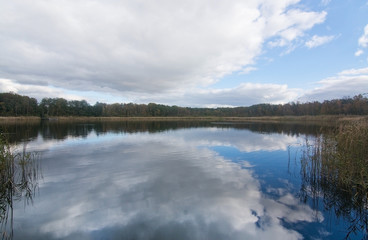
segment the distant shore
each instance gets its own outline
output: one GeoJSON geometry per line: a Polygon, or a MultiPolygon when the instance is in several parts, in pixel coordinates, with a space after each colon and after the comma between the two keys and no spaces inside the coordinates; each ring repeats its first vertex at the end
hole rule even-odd
{"type": "Polygon", "coordinates": [[[48,121],[71,122],[86,122],[109,121],[113,121],[117,122],[122,121],[208,121],[231,122],[254,122],[277,123],[335,123],[339,122],[362,121],[368,121],[368,116],[366,115],[361,116],[353,115],[349,116],[341,115],[322,115],[318,116],[273,116],[251,117],[76,117],[72,116],[68,117],[62,116],[54,116],[47,118],[43,118],[35,116],[5,117],[0,117],[0,123],[32,122],[48,121]]]}

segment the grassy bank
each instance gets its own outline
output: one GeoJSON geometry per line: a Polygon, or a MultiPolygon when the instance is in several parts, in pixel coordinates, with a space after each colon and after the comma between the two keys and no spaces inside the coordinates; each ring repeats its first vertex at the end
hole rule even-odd
{"type": "Polygon", "coordinates": [[[254,117],[228,117],[222,118],[226,121],[252,122],[263,122],[268,123],[266,122],[281,123],[336,123],[353,122],[368,121],[368,116],[352,116],[330,115],[321,115],[319,116],[276,116],[254,117]]]}
{"type": "Polygon", "coordinates": [[[0,117],[0,123],[6,123],[23,122],[37,122],[41,120],[41,118],[40,117],[32,116],[23,116],[19,117],[0,117]]]}
{"type": "Polygon", "coordinates": [[[316,123],[330,124],[348,122],[368,121],[368,116],[355,116],[333,115],[322,115],[318,116],[275,116],[253,117],[183,117],[76,117],[72,116],[54,117],[50,117],[47,119],[42,119],[39,117],[0,117],[0,123],[28,122],[38,122],[42,120],[54,121],[69,122],[85,122],[108,121],[113,121],[117,122],[122,121],[212,121],[235,122],[254,122],[277,123],[316,123]]]}

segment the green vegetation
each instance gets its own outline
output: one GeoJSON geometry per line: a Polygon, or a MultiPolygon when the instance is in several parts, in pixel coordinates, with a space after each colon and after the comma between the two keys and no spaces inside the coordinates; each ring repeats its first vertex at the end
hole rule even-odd
{"type": "Polygon", "coordinates": [[[30,98],[26,96],[22,96],[17,94],[11,93],[1,93],[0,96],[0,115],[3,116],[35,116],[39,114],[39,107],[36,99],[34,98],[30,98]]]}
{"type": "Polygon", "coordinates": [[[345,98],[322,102],[292,103],[275,105],[269,104],[260,104],[247,107],[221,108],[194,108],[162,105],[153,103],[145,104],[123,103],[106,104],[98,102],[92,106],[84,100],[80,101],[75,100],[71,101],[61,98],[44,98],[39,104],[36,99],[12,93],[0,93],[0,116],[40,116],[45,118],[57,116],[76,116],[99,117],[251,117],[274,116],[302,116],[309,115],[313,116],[324,115],[368,115],[368,99],[362,95],[358,95],[352,98],[345,98]]]}
{"type": "Polygon", "coordinates": [[[360,232],[364,234],[364,239],[368,237],[368,121],[361,121],[342,124],[334,129],[318,136],[311,142],[307,139],[306,148],[301,159],[302,167],[301,171],[302,181],[301,197],[303,201],[312,200],[318,207],[318,198],[322,197],[326,209],[335,212],[336,216],[346,218],[350,224],[347,232],[346,239],[348,239],[352,233],[360,232]]]}
{"type": "Polygon", "coordinates": [[[13,239],[13,202],[19,200],[24,199],[28,203],[32,200],[36,189],[38,185],[37,181],[39,176],[39,167],[37,163],[35,154],[27,153],[24,146],[23,152],[19,153],[15,153],[12,151],[10,146],[1,134],[0,139],[0,212],[1,236],[2,239],[13,239]]]}

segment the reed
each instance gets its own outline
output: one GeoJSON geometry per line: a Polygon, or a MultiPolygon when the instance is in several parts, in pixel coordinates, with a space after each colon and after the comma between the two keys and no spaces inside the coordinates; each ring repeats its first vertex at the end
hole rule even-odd
{"type": "Polygon", "coordinates": [[[17,122],[21,123],[32,122],[38,122],[42,119],[39,117],[28,116],[26,117],[0,117],[0,123],[13,123],[17,122]]]}
{"type": "Polygon", "coordinates": [[[43,119],[35,116],[15,117],[0,117],[0,124],[15,123],[40,122],[42,120],[65,122],[95,122],[102,121],[100,122],[111,121],[115,122],[136,121],[213,121],[236,122],[253,122],[276,123],[308,123],[328,125],[350,122],[364,121],[368,121],[368,116],[356,116],[334,115],[319,115],[315,116],[307,115],[302,116],[273,116],[251,117],[235,117],[203,116],[184,116],[178,117],[174,116],[158,117],[98,117],[76,116],[53,116],[43,119]]]}
{"type": "Polygon", "coordinates": [[[34,194],[38,186],[38,179],[40,175],[40,167],[37,160],[38,158],[37,154],[26,152],[25,144],[22,152],[14,152],[1,133],[0,138],[0,214],[1,236],[2,239],[13,239],[13,209],[14,201],[24,199],[26,204],[32,202],[34,194]]]}
{"type": "Polygon", "coordinates": [[[366,239],[368,236],[368,121],[364,120],[358,121],[350,121],[342,122],[335,128],[317,136],[313,139],[306,139],[305,147],[301,159],[301,174],[302,178],[301,197],[303,201],[313,200],[316,208],[318,208],[319,198],[322,197],[326,209],[334,211],[337,217],[342,217],[346,219],[350,222],[346,237],[348,240],[351,234],[361,233],[366,239]]]}
{"type": "Polygon", "coordinates": [[[337,154],[336,158],[340,161],[338,163],[340,171],[341,179],[343,183],[351,185],[355,185],[362,190],[367,194],[368,184],[368,126],[367,122],[357,122],[350,124],[340,125],[336,135],[337,149],[337,154]]]}

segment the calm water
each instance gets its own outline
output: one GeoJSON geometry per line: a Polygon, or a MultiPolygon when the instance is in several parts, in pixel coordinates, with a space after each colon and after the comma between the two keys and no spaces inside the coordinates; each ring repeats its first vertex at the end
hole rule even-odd
{"type": "MultiPolygon", "coordinates": [[[[333,209],[325,210],[322,198],[308,201],[301,201],[300,157],[302,145],[318,131],[319,127],[309,126],[211,123],[190,123],[131,122],[125,123],[68,124],[48,123],[37,125],[6,126],[11,141],[21,147],[27,142],[27,151],[39,151],[42,174],[32,205],[17,200],[14,210],[14,239],[206,239],[211,240],[220,239],[344,239],[350,227],[349,222],[336,216],[333,209]]],[[[351,239],[360,239],[364,236],[360,233],[350,235],[351,239]]]]}

